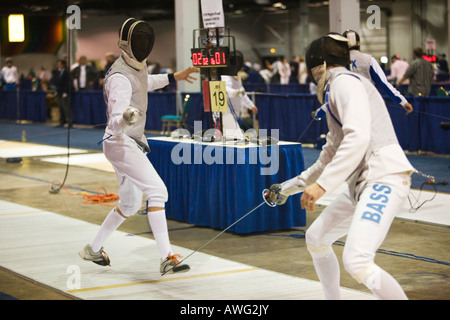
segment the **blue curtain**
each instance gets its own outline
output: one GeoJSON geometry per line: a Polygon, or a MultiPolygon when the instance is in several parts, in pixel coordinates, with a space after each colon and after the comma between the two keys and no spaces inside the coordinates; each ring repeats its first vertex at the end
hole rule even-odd
{"type": "Polygon", "coordinates": [[[190,101],[188,113],[186,121],[187,129],[192,135],[194,132],[194,121],[201,121],[202,125],[202,129],[204,130],[208,129],[212,127],[211,120],[211,114],[208,112],[204,112],[204,108],[203,95],[201,92],[197,92],[193,93],[182,93],[183,98],[186,94],[190,94],[190,101]]]}
{"type": "Polygon", "coordinates": [[[0,91],[0,118],[3,119],[13,120],[17,120],[18,113],[17,106],[17,95],[15,91],[0,91]]]}
{"type": "Polygon", "coordinates": [[[46,111],[46,92],[40,91],[35,91],[27,90],[25,91],[20,91],[19,99],[20,111],[20,119],[33,121],[40,122],[46,122],[47,118],[46,111]]]}
{"type": "MultiPolygon", "coordinates": [[[[106,103],[105,103],[102,91],[77,91],[72,93],[72,105],[73,123],[78,124],[97,125],[106,123],[107,119],[106,114],[106,103]]],[[[168,114],[175,114],[176,110],[176,93],[172,92],[162,92],[164,93],[148,92],[148,99],[149,103],[146,122],[146,130],[161,130],[162,126],[161,121],[161,116],[168,114]]]]}
{"type": "Polygon", "coordinates": [[[17,91],[0,91],[0,119],[17,120],[28,120],[38,122],[46,122],[46,93],[42,91],[21,90],[17,91]]]}
{"type": "MultiPolygon", "coordinates": [[[[443,131],[440,127],[440,122],[450,122],[450,98],[428,97],[406,97],[415,109],[411,115],[406,115],[405,110],[399,105],[386,98],[385,99],[399,142],[403,149],[414,152],[419,150],[441,154],[450,154],[450,131],[443,131]]],[[[259,112],[260,129],[280,129],[280,140],[308,143],[315,142],[320,135],[327,133],[326,120],[311,122],[311,113],[319,107],[316,97],[311,95],[281,95],[260,94],[255,97],[259,112]]]]}
{"type": "Polygon", "coordinates": [[[146,122],[146,130],[161,131],[162,127],[161,117],[165,115],[176,115],[176,92],[148,92],[148,106],[146,122]]]}
{"type": "Polygon", "coordinates": [[[420,150],[420,136],[421,132],[420,121],[420,109],[419,105],[416,100],[412,97],[408,97],[408,101],[412,104],[415,109],[415,111],[409,115],[406,115],[406,113],[402,106],[398,104],[393,102],[389,99],[385,99],[386,104],[399,142],[403,149],[406,150],[412,151],[412,152],[420,150]]]}
{"type": "MultiPolygon", "coordinates": [[[[259,81],[248,81],[243,84],[247,92],[273,93],[301,94],[308,94],[310,93],[308,84],[304,84],[292,83],[286,85],[282,85],[277,83],[267,84],[263,82],[259,81]]],[[[447,92],[450,91],[450,84],[446,83],[438,84],[440,83],[436,83],[431,85],[430,97],[434,97],[437,96],[439,88],[443,87],[447,92]]],[[[403,95],[407,94],[408,90],[408,85],[403,85],[399,90],[403,95]]]]}
{"type": "Polygon", "coordinates": [[[102,91],[76,91],[72,92],[71,101],[72,115],[73,123],[75,124],[98,125],[106,123],[106,104],[104,100],[102,91]]]}
{"type": "Polygon", "coordinates": [[[312,113],[316,111],[320,106],[316,96],[300,94],[290,95],[269,95],[261,94],[256,96],[256,104],[259,110],[258,115],[260,129],[268,129],[266,130],[279,129],[280,140],[306,143],[314,143],[320,135],[327,132],[327,127],[325,119],[318,121],[312,121],[312,113]]]}
{"type": "Polygon", "coordinates": [[[450,98],[432,98],[418,98],[420,114],[420,122],[419,126],[420,132],[420,150],[424,151],[433,152],[440,154],[450,154],[450,131],[444,131],[440,126],[440,122],[450,122],[450,98]]]}
{"type": "MultiPolygon", "coordinates": [[[[404,109],[388,99],[385,99],[390,115],[400,143],[405,150],[414,151],[420,150],[442,154],[450,154],[450,131],[443,131],[440,127],[440,122],[450,122],[450,98],[442,97],[407,97],[415,110],[413,114],[406,116],[404,109]]],[[[259,112],[258,117],[261,129],[267,129],[269,136],[272,129],[278,129],[280,140],[308,143],[315,143],[321,134],[327,134],[327,126],[325,120],[311,122],[311,113],[321,106],[314,95],[306,94],[258,93],[254,96],[259,112]]],[[[0,91],[0,119],[17,120],[29,120],[37,122],[46,122],[46,93],[42,91],[20,90],[19,92],[13,91],[0,91]]],[[[72,92],[72,108],[74,124],[98,125],[106,123],[106,105],[101,91],[72,92]]],[[[146,126],[146,130],[161,131],[161,116],[169,114],[176,114],[176,100],[177,94],[173,92],[150,92],[146,126]]],[[[187,118],[187,128],[192,134],[194,130],[194,121],[201,121],[203,130],[211,127],[210,113],[203,111],[203,96],[201,92],[190,93],[190,106],[187,118]]],[[[273,85],[271,91],[283,87],[273,85]]],[[[187,93],[182,93],[183,98],[187,93]]]]}

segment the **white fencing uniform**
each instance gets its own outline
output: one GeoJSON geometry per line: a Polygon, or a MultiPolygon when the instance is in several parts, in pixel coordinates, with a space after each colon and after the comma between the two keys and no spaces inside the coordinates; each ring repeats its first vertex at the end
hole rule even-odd
{"type": "Polygon", "coordinates": [[[103,266],[110,265],[110,260],[103,248],[103,244],[114,231],[129,217],[135,214],[141,207],[144,193],[148,202],[148,212],[147,217],[155,240],[160,252],[161,258],[160,271],[161,275],[168,273],[187,272],[190,268],[187,264],[181,265],[178,259],[179,255],[172,253],[167,224],[165,209],[165,204],[168,199],[167,188],[145,154],[150,150],[144,133],[148,100],[148,91],[158,89],[168,85],[170,81],[189,79],[190,68],[176,74],[148,75],[146,61],[153,47],[154,39],[154,30],[146,21],[129,18],[123,23],[119,33],[119,46],[121,54],[108,71],[104,80],[104,96],[107,107],[107,125],[103,141],[104,154],[113,166],[116,173],[119,185],[119,204],[109,212],[92,242],[79,251],[79,255],[83,259],[103,266]]]}
{"type": "Polygon", "coordinates": [[[143,194],[145,194],[149,208],[160,208],[159,211],[149,212],[147,216],[162,258],[165,259],[171,252],[164,207],[168,199],[167,188],[146,155],[149,150],[148,143],[144,134],[147,107],[148,91],[166,86],[169,82],[168,75],[148,75],[145,67],[140,70],[129,67],[121,56],[116,61],[106,75],[104,85],[104,94],[107,105],[107,115],[108,121],[104,137],[103,146],[104,154],[115,170],[119,185],[119,204],[107,216],[95,238],[91,243],[91,247],[94,252],[101,250],[103,244],[112,232],[116,230],[127,218],[135,214],[142,207],[143,194]],[[126,125],[123,119],[123,114],[130,105],[139,110],[140,114],[138,121],[130,126],[126,125]]]}
{"type": "Polygon", "coordinates": [[[343,257],[345,268],[356,280],[370,288],[378,297],[386,299],[402,299],[406,298],[402,289],[390,275],[374,264],[375,253],[383,241],[395,216],[401,208],[409,192],[411,175],[414,170],[397,141],[394,129],[384,102],[381,96],[369,80],[341,67],[329,70],[330,78],[326,103],[322,108],[325,112],[329,129],[326,143],[317,162],[299,176],[284,183],[281,193],[287,195],[297,194],[316,181],[327,193],[332,191],[347,180],[349,188],[321,213],[307,231],[306,241],[327,298],[332,299],[339,299],[339,266],[331,245],[343,236],[348,235],[343,257]]]}
{"type": "Polygon", "coordinates": [[[393,101],[403,106],[408,103],[405,97],[388,81],[386,76],[384,72],[378,62],[372,56],[368,54],[362,53],[358,50],[350,50],[351,66],[351,70],[356,73],[365,77],[371,80],[378,90],[388,97],[393,101]]]}
{"type": "Polygon", "coordinates": [[[229,102],[229,111],[223,113],[223,133],[228,137],[233,137],[239,139],[244,139],[243,131],[239,124],[239,120],[243,112],[247,109],[251,110],[255,105],[245,92],[242,83],[241,79],[237,76],[221,76],[221,80],[225,82],[227,95],[229,102]]]}
{"type": "Polygon", "coordinates": [[[148,75],[146,68],[139,71],[127,66],[120,56],[105,78],[104,93],[107,104],[108,125],[105,131],[105,139],[103,147],[106,158],[110,161],[116,172],[120,186],[119,193],[119,208],[125,216],[130,216],[137,212],[142,203],[142,192],[146,195],[150,207],[163,207],[168,199],[167,189],[144,152],[149,150],[147,139],[144,134],[147,106],[148,91],[161,88],[169,84],[168,75],[148,75]],[[141,115],[138,121],[130,127],[123,123],[122,115],[129,106],[133,106],[139,110],[141,115]]]}

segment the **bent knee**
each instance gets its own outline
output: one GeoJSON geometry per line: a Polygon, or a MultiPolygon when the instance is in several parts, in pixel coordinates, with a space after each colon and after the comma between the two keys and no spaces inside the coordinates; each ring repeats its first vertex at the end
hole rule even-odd
{"type": "Polygon", "coordinates": [[[319,239],[311,232],[307,231],[305,235],[305,241],[307,246],[307,250],[309,251],[312,256],[328,256],[333,250],[331,244],[327,244],[321,243],[320,239],[319,239]]]}
{"type": "Polygon", "coordinates": [[[311,228],[306,231],[305,236],[305,241],[307,245],[313,248],[316,247],[331,247],[332,243],[333,242],[328,241],[327,242],[325,238],[324,240],[321,235],[313,230],[312,228],[311,228]]]}
{"type": "Polygon", "coordinates": [[[119,211],[118,209],[119,214],[126,218],[133,216],[141,207],[141,203],[135,202],[133,203],[126,204],[122,203],[119,203],[118,207],[119,211]]]}
{"type": "Polygon", "coordinates": [[[156,207],[160,207],[164,208],[165,204],[168,200],[168,193],[167,189],[164,185],[162,188],[160,188],[156,191],[151,192],[146,194],[146,195],[148,202],[148,207],[151,208],[156,207]]]}
{"type": "Polygon", "coordinates": [[[374,262],[374,255],[353,252],[344,249],[343,257],[343,261],[344,269],[359,283],[363,283],[376,271],[377,267],[374,262]]]}

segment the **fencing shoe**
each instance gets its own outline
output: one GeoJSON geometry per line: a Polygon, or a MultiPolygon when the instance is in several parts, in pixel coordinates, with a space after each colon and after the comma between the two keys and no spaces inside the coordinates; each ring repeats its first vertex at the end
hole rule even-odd
{"type": "Polygon", "coordinates": [[[103,251],[103,246],[98,253],[93,252],[91,247],[88,243],[83,249],[79,251],[79,254],[82,259],[89,261],[91,261],[99,265],[104,266],[110,266],[110,260],[108,256],[104,250],[103,251]]]}
{"type": "Polygon", "coordinates": [[[179,273],[188,272],[190,269],[189,265],[183,264],[185,265],[181,265],[177,258],[181,258],[181,256],[177,254],[173,255],[169,254],[167,258],[165,260],[161,260],[160,270],[161,274],[162,275],[174,273],[179,273]]]}

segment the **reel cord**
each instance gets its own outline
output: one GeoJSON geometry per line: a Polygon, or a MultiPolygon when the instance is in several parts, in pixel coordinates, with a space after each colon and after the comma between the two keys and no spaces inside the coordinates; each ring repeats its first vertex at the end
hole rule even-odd
{"type": "Polygon", "coordinates": [[[65,175],[63,181],[58,187],[52,182],[49,189],[49,193],[54,194],[56,194],[60,192],[61,188],[63,188],[67,178],[69,169],[70,145],[70,125],[68,125],[67,136],[67,162],[66,166],[65,175]]]}
{"type": "Polygon", "coordinates": [[[418,198],[415,198],[410,192],[408,196],[408,200],[411,208],[409,211],[411,213],[415,213],[424,205],[428,202],[432,202],[436,197],[438,192],[436,186],[440,185],[444,186],[448,185],[448,181],[436,181],[435,177],[428,175],[417,170],[416,169],[414,173],[427,179],[427,181],[423,182],[419,190],[419,194],[418,198]],[[420,198],[421,195],[426,185],[431,186],[433,187],[434,191],[434,193],[431,199],[426,200],[419,204],[420,198]],[[415,201],[414,206],[411,200],[410,195],[412,195],[415,199],[415,201]]]}
{"type": "MultiPolygon", "coordinates": [[[[70,69],[71,63],[71,52],[72,48],[71,44],[72,38],[72,32],[71,28],[67,28],[67,43],[66,41],[67,49],[67,55],[68,59],[66,66],[65,65],[66,72],[70,72],[67,81],[68,89],[68,93],[67,97],[68,101],[68,108],[69,112],[67,134],[67,162],[65,174],[62,184],[58,187],[52,183],[49,189],[49,193],[54,194],[59,193],[61,189],[64,185],[66,181],[68,174],[69,168],[70,146],[70,128],[72,124],[72,110],[71,99],[72,97],[70,69]]],[[[65,19],[67,23],[67,21],[69,20],[65,19]]]]}
{"type": "Polygon", "coordinates": [[[108,193],[104,187],[99,187],[94,195],[92,192],[84,191],[77,193],[70,192],[63,184],[56,180],[51,182],[52,186],[57,186],[58,190],[64,189],[68,195],[81,195],[83,198],[85,204],[98,204],[113,207],[116,205],[106,204],[112,202],[119,200],[119,196],[113,193],[108,193]],[[99,193],[102,189],[104,193],[99,193]]]}

